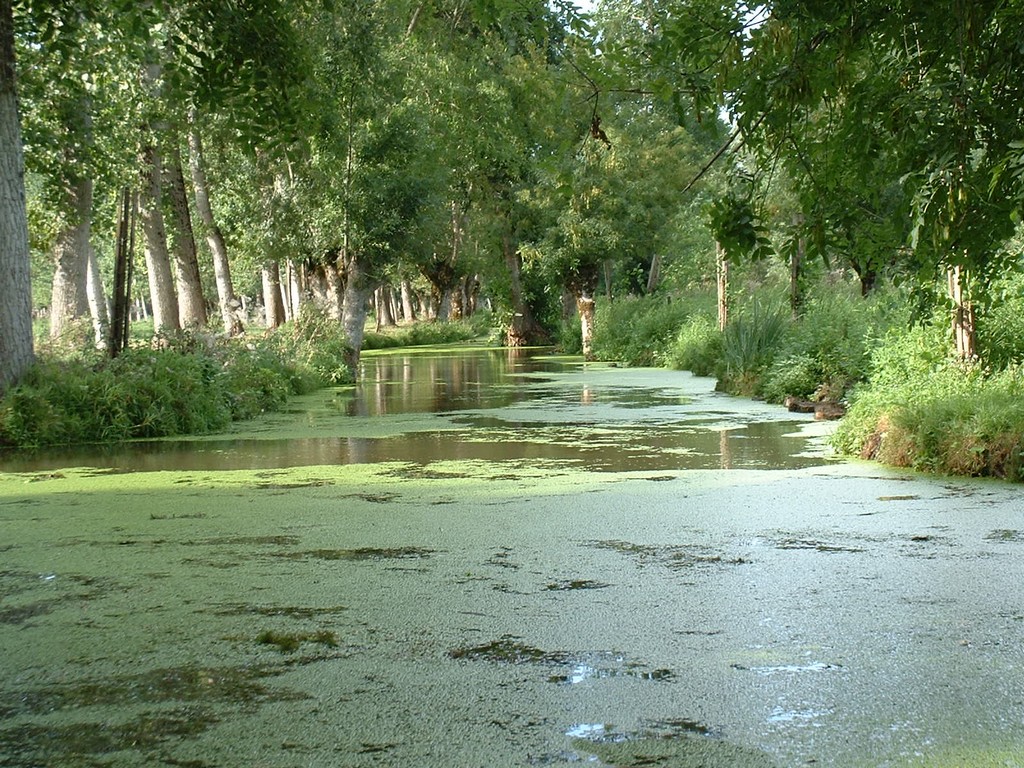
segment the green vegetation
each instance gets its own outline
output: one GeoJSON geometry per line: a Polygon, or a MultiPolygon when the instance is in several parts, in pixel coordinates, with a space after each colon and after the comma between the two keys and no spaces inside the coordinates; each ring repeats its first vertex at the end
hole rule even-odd
{"type": "MultiPolygon", "coordinates": [[[[954,358],[930,386],[962,374],[967,399],[982,400],[988,388],[1012,391],[1024,328],[1021,222],[1024,218],[1024,67],[1017,32],[1024,24],[1024,4],[989,0],[943,7],[861,0],[846,5],[667,0],[648,4],[611,0],[584,14],[573,3],[524,0],[311,3],[265,0],[240,8],[208,0],[183,0],[179,6],[81,0],[72,14],[46,0],[28,0],[3,9],[7,82],[0,82],[0,123],[8,126],[9,161],[0,170],[19,194],[0,207],[6,249],[0,260],[0,390],[9,395],[0,418],[0,442],[27,445],[199,432],[279,405],[291,393],[352,380],[362,349],[489,338],[516,347],[551,343],[593,359],[684,368],[717,377],[723,390],[755,397],[843,402],[857,389],[857,403],[897,398],[879,367],[893,363],[878,341],[938,312],[952,332],[931,334],[929,355],[954,358]],[[114,364],[79,350],[121,345],[103,329],[122,329],[131,309],[152,324],[147,340],[114,364]],[[205,338],[215,326],[228,340],[258,328],[278,331],[256,341],[193,344],[183,327],[205,338]],[[730,322],[719,333],[714,303],[703,289],[720,280],[730,322]]],[[[934,441],[917,436],[910,459],[893,447],[871,453],[913,464],[1010,475],[1004,459],[941,462],[929,457],[934,441]]],[[[1002,455],[1014,427],[985,418],[973,453],[1002,455]]],[[[925,417],[886,415],[900,429],[961,429],[963,419],[924,426],[947,402],[936,393],[925,417]]]]}
{"type": "Polygon", "coordinates": [[[816,285],[800,316],[794,320],[779,300],[772,301],[770,284],[736,307],[724,334],[703,301],[689,303],[698,308],[680,321],[671,345],[665,346],[663,333],[652,333],[650,344],[638,333],[620,333],[621,329],[659,328],[667,312],[665,302],[624,302],[618,307],[600,304],[595,345],[603,357],[636,366],[662,362],[667,366],[717,378],[720,390],[781,403],[789,396],[802,400],[847,403],[849,408],[832,441],[842,454],[877,459],[889,464],[933,472],[1024,480],[1024,334],[1019,333],[1022,278],[1002,282],[1007,301],[993,310],[978,331],[989,360],[1002,362],[1001,366],[961,360],[952,351],[947,315],[938,309],[928,321],[914,321],[909,297],[893,289],[862,298],[845,282],[816,285]]]}

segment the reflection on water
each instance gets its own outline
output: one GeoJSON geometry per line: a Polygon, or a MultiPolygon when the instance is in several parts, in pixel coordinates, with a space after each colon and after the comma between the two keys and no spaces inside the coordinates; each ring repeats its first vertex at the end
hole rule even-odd
{"type": "Polygon", "coordinates": [[[332,392],[329,399],[297,400],[287,414],[273,414],[249,424],[250,434],[215,439],[158,441],[102,448],[90,447],[13,457],[2,463],[6,471],[35,471],[79,464],[127,471],[252,469],[397,461],[424,464],[441,460],[507,461],[561,465],[597,471],[669,471],[685,469],[796,468],[821,464],[824,460],[799,431],[800,424],[780,409],[761,408],[745,415],[728,409],[744,403],[714,394],[710,382],[679,372],[594,368],[532,349],[464,349],[364,355],[358,387],[332,392]],[[439,421],[410,421],[397,435],[365,436],[367,428],[403,414],[437,415],[439,421]],[[292,434],[275,439],[272,428],[286,432],[291,425],[292,434]]]}

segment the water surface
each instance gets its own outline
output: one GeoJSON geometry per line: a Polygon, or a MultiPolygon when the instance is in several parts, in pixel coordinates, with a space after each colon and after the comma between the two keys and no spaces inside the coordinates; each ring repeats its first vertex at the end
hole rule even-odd
{"type": "Polygon", "coordinates": [[[519,351],[438,351],[367,356],[360,387],[319,393],[224,435],[121,449],[13,458],[0,471],[0,766],[481,766],[1007,766],[1024,765],[1024,506],[1017,486],[927,478],[828,459],[818,425],[777,408],[717,395],[711,381],[676,372],[620,369],[519,351]]]}

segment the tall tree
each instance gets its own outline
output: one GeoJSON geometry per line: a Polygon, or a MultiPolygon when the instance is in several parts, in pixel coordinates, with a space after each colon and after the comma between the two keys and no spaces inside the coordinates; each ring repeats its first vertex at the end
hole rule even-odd
{"type": "Polygon", "coordinates": [[[34,358],[31,321],[31,294],[28,237],[24,182],[24,166],[16,85],[13,13],[11,0],[0,0],[0,392],[4,391],[24,374],[34,358]]]}

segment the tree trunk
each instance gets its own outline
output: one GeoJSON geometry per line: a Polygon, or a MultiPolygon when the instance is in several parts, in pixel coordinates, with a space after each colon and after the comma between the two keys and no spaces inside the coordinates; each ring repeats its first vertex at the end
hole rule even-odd
{"type": "Polygon", "coordinates": [[[947,274],[949,295],[953,303],[952,328],[958,357],[965,360],[973,360],[977,359],[975,307],[969,297],[968,276],[967,271],[958,265],[948,269],[947,274]]]}
{"type": "Polygon", "coordinates": [[[140,213],[145,239],[145,253],[155,332],[179,330],[177,299],[174,290],[174,281],[171,270],[164,220],[161,207],[162,199],[161,160],[157,147],[151,143],[142,150],[141,164],[140,213]]]}
{"type": "Polygon", "coordinates": [[[366,286],[361,264],[356,257],[348,257],[346,265],[346,275],[342,321],[347,343],[349,347],[345,362],[352,374],[356,375],[362,347],[367,310],[367,301],[372,291],[366,286]]]}
{"type": "Polygon", "coordinates": [[[87,284],[86,289],[90,315],[92,319],[95,342],[98,349],[105,349],[107,346],[110,317],[103,281],[94,249],[90,246],[88,250],[87,265],[87,284]]]}
{"type": "Polygon", "coordinates": [[[342,317],[344,292],[341,279],[336,265],[333,259],[324,266],[326,285],[326,302],[328,315],[332,320],[341,321],[342,317]]]}
{"type": "Polygon", "coordinates": [[[521,281],[521,257],[509,234],[504,234],[502,241],[503,253],[510,277],[510,289],[513,314],[506,336],[507,345],[513,347],[534,345],[546,340],[546,334],[535,320],[525,299],[521,281]]]}
{"type": "Polygon", "coordinates": [[[396,324],[394,317],[390,286],[382,285],[375,290],[378,327],[394,327],[396,324]]]}
{"type": "Polygon", "coordinates": [[[176,142],[171,149],[167,174],[172,214],[173,239],[179,314],[180,327],[204,327],[208,320],[195,241],[181,161],[180,152],[176,142]]]}
{"type": "Polygon", "coordinates": [[[402,280],[400,286],[403,317],[405,322],[410,323],[416,321],[416,315],[413,302],[413,294],[410,282],[407,280],[402,280]]]}
{"type": "Polygon", "coordinates": [[[264,263],[261,270],[265,312],[265,324],[268,329],[278,328],[284,321],[284,308],[281,295],[279,264],[272,260],[264,263]]]}
{"type": "Polygon", "coordinates": [[[285,316],[286,320],[294,320],[299,317],[303,295],[303,278],[300,265],[296,264],[293,259],[287,259],[286,264],[286,279],[281,285],[284,296],[285,316]]]}
{"type": "Polygon", "coordinates": [[[212,255],[219,307],[225,333],[230,336],[236,336],[244,330],[237,313],[238,301],[234,293],[229,262],[225,240],[213,214],[204,163],[201,137],[194,123],[194,113],[191,117],[193,124],[189,134],[190,156],[190,168],[197,211],[204,231],[207,243],[212,255]]]}
{"type": "Polygon", "coordinates": [[[728,277],[729,267],[724,250],[720,244],[716,244],[716,269],[718,326],[720,331],[724,331],[728,321],[728,277]]]}
{"type": "Polygon", "coordinates": [[[655,291],[660,281],[661,259],[660,254],[655,253],[652,260],[646,287],[646,294],[650,294],[655,291]]]}
{"type": "Polygon", "coordinates": [[[70,217],[65,228],[58,234],[54,248],[54,271],[51,295],[50,318],[50,338],[59,338],[67,332],[75,321],[88,315],[89,309],[87,290],[89,252],[91,248],[90,239],[90,229],[93,189],[92,179],[78,179],[69,189],[68,196],[70,217]]]}
{"type": "Polygon", "coordinates": [[[595,314],[595,299],[589,295],[584,290],[576,295],[576,303],[581,325],[582,351],[585,360],[590,361],[594,360],[593,349],[593,337],[595,314]]]}
{"type": "Polygon", "coordinates": [[[24,164],[15,80],[15,63],[12,0],[0,0],[0,394],[17,381],[33,362],[32,307],[28,235],[24,183],[24,164]]]}
{"type": "Polygon", "coordinates": [[[126,186],[122,191],[119,209],[115,251],[115,265],[113,291],[113,305],[108,352],[111,357],[117,357],[127,346],[131,316],[131,299],[130,292],[134,239],[135,197],[126,186]]]}
{"type": "Polygon", "coordinates": [[[800,237],[797,242],[797,246],[791,256],[790,267],[790,303],[792,318],[797,321],[803,312],[804,300],[804,282],[802,276],[802,271],[806,250],[806,238],[800,237]]]}

